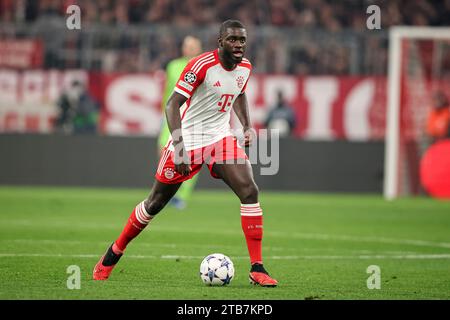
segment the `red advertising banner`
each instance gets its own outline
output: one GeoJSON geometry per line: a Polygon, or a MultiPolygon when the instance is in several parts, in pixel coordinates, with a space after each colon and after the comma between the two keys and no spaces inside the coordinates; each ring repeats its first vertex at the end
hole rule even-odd
{"type": "Polygon", "coordinates": [[[283,76],[255,76],[250,81],[246,92],[249,102],[253,123],[259,126],[263,123],[270,109],[274,107],[276,100],[277,92],[281,91],[289,104],[295,112],[297,123],[295,135],[306,139],[325,140],[343,139],[364,141],[383,138],[385,126],[386,90],[386,79],[374,77],[355,77],[315,76],[305,77],[283,76]]]}
{"type": "Polygon", "coordinates": [[[117,135],[145,135],[156,136],[159,134],[162,117],[161,112],[162,108],[161,104],[165,78],[164,73],[157,73],[152,75],[144,74],[112,74],[90,73],[90,91],[92,95],[102,106],[100,120],[100,127],[102,132],[106,134],[117,135]]]}
{"type": "Polygon", "coordinates": [[[0,67],[4,67],[22,69],[33,69],[42,67],[43,63],[43,45],[40,40],[30,39],[25,39],[21,40],[15,39],[4,39],[0,41],[0,67]]]}
{"type": "MultiPolygon", "coordinates": [[[[383,138],[385,126],[386,84],[385,78],[367,77],[309,77],[301,78],[290,76],[277,76],[262,75],[251,78],[246,91],[253,125],[257,128],[261,128],[269,112],[275,105],[278,91],[282,92],[288,103],[294,111],[297,119],[296,136],[309,139],[324,140],[344,139],[364,141],[383,138]]],[[[160,75],[112,75],[96,74],[90,91],[102,102],[103,109],[101,125],[103,133],[124,135],[133,134],[157,135],[159,130],[162,90],[164,83],[164,78],[160,75]]],[[[234,124],[238,119],[232,118],[234,124]]]]}
{"type": "MultiPolygon", "coordinates": [[[[89,93],[101,106],[99,129],[101,134],[114,135],[139,135],[154,136],[158,135],[162,118],[161,109],[161,102],[164,83],[164,73],[146,74],[118,74],[88,73],[80,70],[62,71],[22,71],[0,70],[0,132],[53,132],[52,124],[58,113],[57,100],[72,79],[78,78],[88,85],[89,93]]],[[[278,92],[282,92],[287,102],[296,114],[297,126],[294,131],[295,136],[306,139],[319,140],[330,140],[343,139],[355,141],[378,140],[384,138],[386,106],[386,79],[381,77],[319,77],[315,76],[307,77],[264,75],[255,75],[249,81],[246,92],[249,104],[252,123],[256,128],[262,128],[269,111],[275,106],[278,92]]],[[[236,123],[237,119],[233,116],[232,123],[236,123]]]]}
{"type": "Polygon", "coordinates": [[[54,129],[54,121],[59,111],[57,102],[62,93],[74,79],[87,83],[88,81],[88,75],[85,71],[79,70],[57,71],[48,71],[38,70],[30,71],[0,70],[0,132],[41,133],[51,133],[54,129]]]}

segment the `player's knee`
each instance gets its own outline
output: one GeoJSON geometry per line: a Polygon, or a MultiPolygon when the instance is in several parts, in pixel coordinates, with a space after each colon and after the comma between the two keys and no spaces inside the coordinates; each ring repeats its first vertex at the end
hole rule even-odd
{"type": "Polygon", "coordinates": [[[156,198],[154,199],[147,199],[144,203],[145,208],[148,214],[153,216],[157,214],[163,209],[167,202],[163,201],[162,199],[156,198]]]}
{"type": "Polygon", "coordinates": [[[240,197],[241,203],[254,203],[258,202],[258,197],[259,191],[258,187],[254,182],[243,187],[240,193],[240,197]]]}

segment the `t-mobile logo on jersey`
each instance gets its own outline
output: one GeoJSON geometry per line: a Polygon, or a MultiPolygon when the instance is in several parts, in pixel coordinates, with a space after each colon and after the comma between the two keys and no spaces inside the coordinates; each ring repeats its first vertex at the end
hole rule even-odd
{"type": "Polygon", "coordinates": [[[222,108],[218,111],[221,112],[226,112],[225,108],[231,106],[231,102],[233,99],[234,95],[232,94],[222,94],[221,98],[220,96],[220,101],[218,102],[218,106],[222,108]]]}

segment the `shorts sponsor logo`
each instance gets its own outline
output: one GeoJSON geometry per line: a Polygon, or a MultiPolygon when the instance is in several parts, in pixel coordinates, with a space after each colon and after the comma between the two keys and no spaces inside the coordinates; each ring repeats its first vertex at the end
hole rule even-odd
{"type": "Polygon", "coordinates": [[[174,170],[170,168],[166,168],[164,171],[164,175],[166,179],[170,180],[173,179],[175,174],[174,175],[174,170]]]}
{"type": "Polygon", "coordinates": [[[188,90],[188,91],[192,91],[193,89],[193,87],[184,81],[183,80],[179,80],[178,85],[188,90]]]}
{"type": "Polygon", "coordinates": [[[184,82],[185,80],[187,83],[192,84],[196,81],[196,75],[193,71],[189,71],[185,74],[184,78],[184,82]]]}

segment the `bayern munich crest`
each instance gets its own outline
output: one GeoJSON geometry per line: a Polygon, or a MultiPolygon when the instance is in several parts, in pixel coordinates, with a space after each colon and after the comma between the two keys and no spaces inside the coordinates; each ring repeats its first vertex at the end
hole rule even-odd
{"type": "Polygon", "coordinates": [[[242,76],[238,76],[236,79],[237,84],[239,89],[243,89],[242,88],[244,84],[244,77],[242,76]]]}
{"type": "Polygon", "coordinates": [[[174,178],[174,170],[170,168],[166,168],[164,174],[165,178],[169,180],[174,178]]]}
{"type": "Polygon", "coordinates": [[[193,71],[189,71],[185,74],[184,79],[185,81],[190,84],[194,83],[196,80],[196,75],[193,71]]]}

